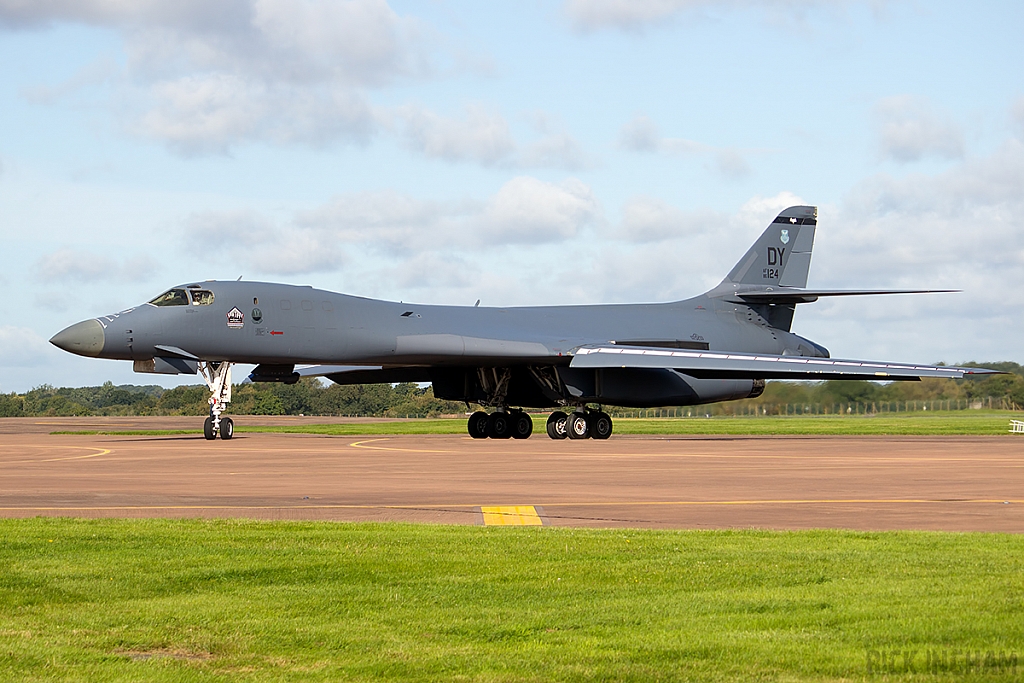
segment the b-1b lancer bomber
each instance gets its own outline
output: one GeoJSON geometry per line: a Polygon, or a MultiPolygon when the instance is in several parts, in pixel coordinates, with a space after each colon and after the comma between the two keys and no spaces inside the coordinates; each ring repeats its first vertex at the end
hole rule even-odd
{"type": "Polygon", "coordinates": [[[551,439],[609,438],[614,423],[601,406],[643,407],[696,405],[760,396],[768,379],[818,380],[829,379],[916,380],[925,377],[959,378],[991,371],[968,368],[832,359],[825,347],[790,332],[796,305],[830,296],[917,293],[940,290],[830,290],[806,288],[817,219],[816,207],[794,206],[781,212],[717,287],[694,298],[666,303],[646,304],[503,307],[418,305],[357,297],[302,286],[242,281],[210,281],[176,286],[148,302],[122,312],[77,323],[54,335],[50,343],[78,355],[133,361],[136,373],[201,374],[210,390],[210,414],[203,429],[207,439],[232,438],[233,422],[222,414],[231,396],[231,366],[238,363],[257,365],[248,378],[255,382],[295,382],[304,376],[325,377],[338,384],[430,382],[437,398],[473,403],[492,409],[471,414],[467,430],[475,438],[528,438],[534,423],[522,408],[553,408],[546,429],[551,439]]]}

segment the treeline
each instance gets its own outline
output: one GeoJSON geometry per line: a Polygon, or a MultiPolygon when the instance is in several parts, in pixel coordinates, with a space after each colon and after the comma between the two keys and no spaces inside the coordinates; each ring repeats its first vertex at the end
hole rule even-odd
{"type": "MultiPolygon", "coordinates": [[[[880,406],[918,401],[959,401],[959,405],[992,399],[1005,406],[1024,407],[1024,367],[1011,362],[964,365],[995,369],[1010,373],[981,379],[927,379],[917,382],[826,381],[822,382],[769,382],[762,397],[707,406],[700,411],[715,414],[748,414],[755,408],[782,405],[834,406],[855,404],[880,406]]],[[[420,387],[414,383],[341,386],[325,386],[315,379],[303,379],[295,385],[246,383],[234,386],[229,413],[261,415],[308,415],[406,417],[427,417],[466,412],[465,404],[435,399],[431,387],[420,387]]],[[[142,415],[204,415],[208,413],[208,391],[204,385],[183,386],[168,390],[157,386],[114,385],[110,382],[98,387],[60,388],[44,385],[23,394],[0,394],[0,417],[33,416],[142,415]]]]}
{"type": "MultiPolygon", "coordinates": [[[[425,417],[465,412],[465,404],[435,399],[431,387],[420,387],[414,383],[341,386],[337,385],[324,386],[316,379],[304,379],[293,385],[252,383],[234,385],[228,413],[258,415],[328,415],[406,417],[425,417]]],[[[0,417],[35,416],[86,416],[205,415],[209,413],[209,392],[204,384],[167,389],[157,386],[114,385],[109,382],[99,387],[60,388],[44,385],[23,394],[0,394],[0,417]]]]}
{"type": "Polygon", "coordinates": [[[844,406],[843,412],[852,406],[871,406],[878,411],[906,410],[908,404],[929,402],[930,406],[948,401],[951,408],[955,406],[964,407],[981,402],[987,406],[991,398],[995,404],[1018,410],[1024,407],[1024,366],[1011,362],[964,363],[962,367],[974,367],[998,370],[1009,374],[988,376],[982,379],[924,379],[920,381],[897,381],[885,383],[833,380],[818,382],[768,382],[764,392],[759,398],[708,406],[710,414],[750,414],[754,408],[768,408],[768,414],[772,414],[772,408],[780,406],[816,406],[830,413],[840,406],[844,406]]]}

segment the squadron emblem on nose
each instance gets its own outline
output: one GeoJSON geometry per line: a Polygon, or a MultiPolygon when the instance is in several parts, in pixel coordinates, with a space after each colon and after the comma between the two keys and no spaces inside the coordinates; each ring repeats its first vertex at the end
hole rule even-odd
{"type": "Polygon", "coordinates": [[[242,328],[244,324],[244,313],[235,307],[227,313],[227,325],[229,328],[238,329],[242,328]]]}

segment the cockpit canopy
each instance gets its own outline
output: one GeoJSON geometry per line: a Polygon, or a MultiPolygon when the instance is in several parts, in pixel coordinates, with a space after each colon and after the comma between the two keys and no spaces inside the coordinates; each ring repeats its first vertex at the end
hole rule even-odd
{"type": "Polygon", "coordinates": [[[167,291],[147,303],[154,306],[163,307],[168,306],[209,305],[214,302],[214,294],[210,290],[175,288],[167,291]]]}

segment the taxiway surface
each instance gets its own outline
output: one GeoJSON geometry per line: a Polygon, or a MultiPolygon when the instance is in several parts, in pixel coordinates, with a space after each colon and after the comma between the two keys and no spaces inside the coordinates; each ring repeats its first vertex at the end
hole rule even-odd
{"type": "Polygon", "coordinates": [[[526,441],[473,440],[467,436],[354,437],[237,433],[233,440],[207,442],[200,434],[179,436],[53,435],[54,430],[169,428],[180,424],[195,427],[196,418],[65,419],[0,419],[0,516],[159,517],[240,517],[270,519],[362,520],[481,524],[487,519],[539,519],[546,525],[599,527],[804,529],[808,528],[893,529],[1024,532],[1024,440],[1007,437],[721,437],[614,436],[609,441],[552,441],[541,433],[526,441]]]}

